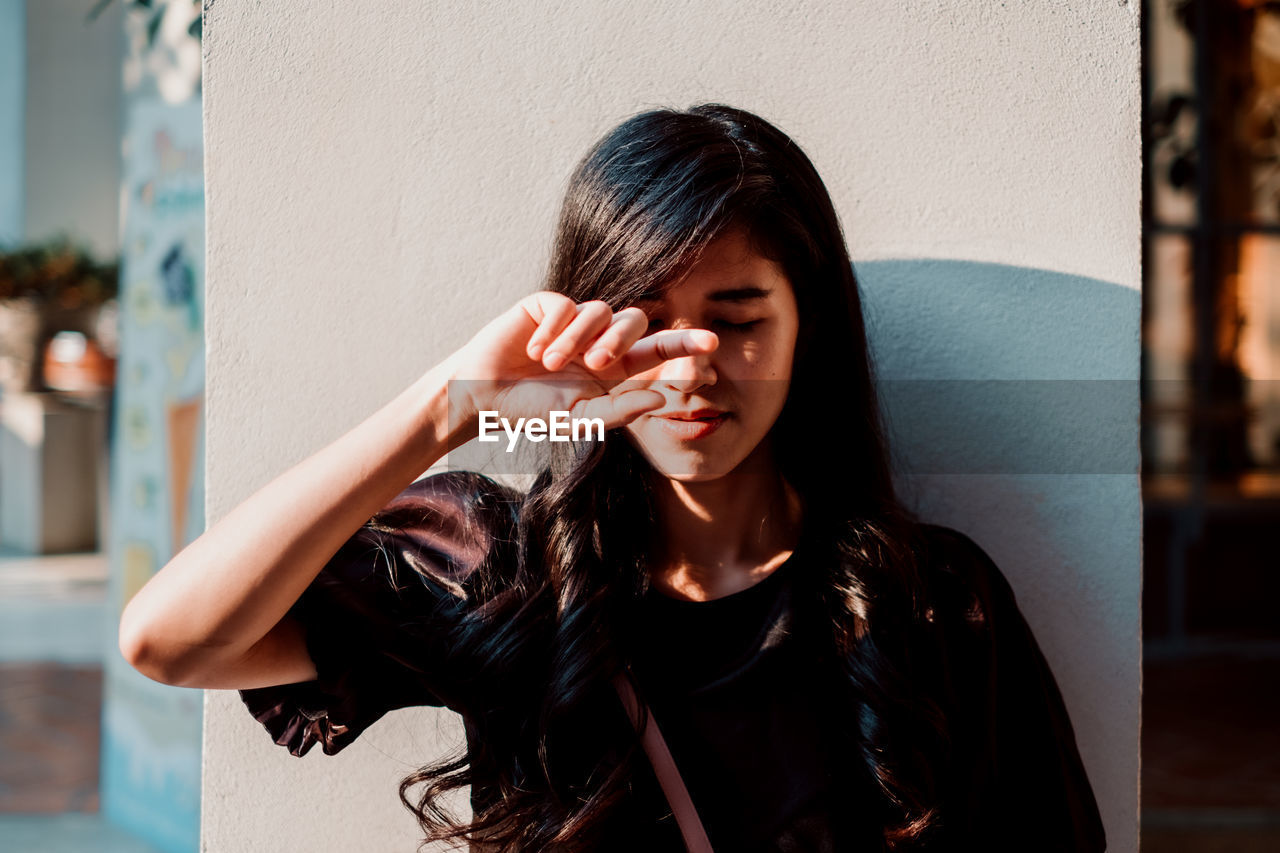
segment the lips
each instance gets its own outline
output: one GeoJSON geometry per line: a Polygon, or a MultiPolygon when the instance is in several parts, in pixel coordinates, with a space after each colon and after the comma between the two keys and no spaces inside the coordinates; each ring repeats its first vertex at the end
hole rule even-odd
{"type": "Polygon", "coordinates": [[[669,419],[683,421],[711,420],[727,413],[723,411],[710,408],[702,408],[685,412],[675,412],[660,416],[669,419]]]}
{"type": "Polygon", "coordinates": [[[652,419],[668,434],[680,440],[688,440],[699,439],[711,434],[729,418],[729,413],[719,410],[705,408],[683,412],[674,412],[667,415],[656,416],[652,419]]]}

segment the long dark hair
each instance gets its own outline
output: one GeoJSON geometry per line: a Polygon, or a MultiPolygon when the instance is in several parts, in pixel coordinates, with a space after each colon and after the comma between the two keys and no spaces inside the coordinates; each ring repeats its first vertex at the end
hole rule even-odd
{"type": "MultiPolygon", "coordinates": [[[[794,287],[801,320],[789,395],[771,433],[779,472],[799,493],[803,509],[802,546],[810,556],[796,583],[829,650],[850,715],[844,745],[876,793],[887,849],[906,849],[927,841],[939,820],[939,778],[947,746],[946,719],[913,674],[914,628],[925,619],[910,516],[894,493],[855,275],[832,201],[810,160],[789,137],[759,116],[724,105],[704,104],[685,111],[653,110],[634,116],[607,134],[587,154],[570,178],[545,287],[580,301],[603,299],[616,310],[672,285],[710,242],[732,225],[745,228],[757,250],[779,263],[794,287]],[[817,424],[836,424],[840,434],[816,442],[813,432],[817,424]]],[[[603,441],[569,445],[538,475],[526,496],[494,493],[494,503],[508,508],[517,535],[492,553],[475,588],[476,601],[455,643],[475,678],[476,691],[519,675],[533,689],[518,707],[494,697],[493,709],[474,716],[470,751],[423,768],[401,783],[401,800],[416,813],[429,839],[466,838],[502,850],[592,850],[643,755],[634,742],[620,755],[603,751],[591,766],[567,766],[556,744],[579,733],[572,722],[599,703],[627,659],[628,626],[647,587],[654,519],[647,464],[619,429],[603,441]],[[483,779],[488,783],[470,823],[454,822],[438,804],[443,793],[483,779]],[[405,792],[420,782],[427,787],[413,804],[405,792]]]]}

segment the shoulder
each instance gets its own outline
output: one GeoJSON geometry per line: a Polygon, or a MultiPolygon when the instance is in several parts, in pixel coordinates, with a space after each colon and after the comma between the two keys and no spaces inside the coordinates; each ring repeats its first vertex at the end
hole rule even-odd
{"type": "Polygon", "coordinates": [[[973,631],[987,631],[1007,613],[1016,612],[1017,606],[1012,587],[1004,574],[985,550],[969,536],[959,530],[938,524],[921,523],[917,525],[916,548],[920,578],[931,612],[937,620],[954,625],[963,625],[973,631]]]}
{"type": "Polygon", "coordinates": [[[1105,832],[1090,783],[1077,748],[1074,729],[1054,673],[1017,602],[1008,579],[982,547],[960,531],[937,525],[920,525],[920,569],[937,609],[935,620],[942,701],[949,726],[955,764],[951,802],[959,831],[968,834],[960,848],[1020,849],[1027,838],[1051,839],[1055,850],[1105,850],[1105,832]]]}
{"type": "Polygon", "coordinates": [[[403,490],[369,521],[372,526],[395,527],[427,519],[435,523],[453,523],[461,526],[460,534],[468,538],[480,535],[485,527],[499,527],[516,516],[523,497],[520,492],[505,486],[477,471],[451,470],[430,474],[415,481],[403,490]]]}
{"type": "Polygon", "coordinates": [[[464,595],[464,587],[480,567],[502,559],[503,551],[513,543],[522,494],[478,472],[457,470],[434,473],[413,482],[390,501],[370,519],[348,545],[352,547],[374,548],[392,558],[392,563],[405,563],[421,577],[441,584],[458,595],[464,595]]]}

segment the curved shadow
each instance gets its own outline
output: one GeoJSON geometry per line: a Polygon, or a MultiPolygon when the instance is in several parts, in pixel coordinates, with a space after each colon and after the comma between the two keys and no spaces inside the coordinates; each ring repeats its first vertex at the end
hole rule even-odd
{"type": "Polygon", "coordinates": [[[1107,281],[1037,269],[964,261],[902,259],[859,263],[856,267],[875,356],[883,379],[1088,380],[1139,380],[1141,293],[1107,281]]]}
{"type": "Polygon", "coordinates": [[[1122,842],[1136,808],[1140,672],[1141,494],[1138,480],[1140,293],[1113,283],[1035,269],[945,260],[892,260],[857,264],[872,351],[877,363],[885,415],[903,497],[926,520],[962,529],[987,550],[1008,578],[1062,689],[1111,841],[1122,842]]]}
{"type": "Polygon", "coordinates": [[[928,260],[866,263],[859,270],[881,401],[900,469],[915,474],[1137,474],[1140,457],[1138,441],[1140,293],[1106,282],[1038,270],[977,263],[928,260]]]}

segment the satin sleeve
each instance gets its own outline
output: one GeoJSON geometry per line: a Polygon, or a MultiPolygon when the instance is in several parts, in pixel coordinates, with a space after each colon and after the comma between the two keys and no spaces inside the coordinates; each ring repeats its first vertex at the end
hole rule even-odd
{"type": "Polygon", "coordinates": [[[963,604],[948,615],[948,653],[952,698],[953,780],[956,807],[949,818],[964,827],[967,842],[974,849],[1090,852],[1106,850],[1106,837],[1096,799],[1078,750],[1074,729],[1055,677],[1003,573],[976,543],[956,531],[949,531],[950,568],[961,578],[965,592],[963,604]]]}
{"type": "Polygon", "coordinates": [[[472,675],[454,652],[454,637],[468,614],[472,577],[484,561],[495,559],[496,544],[511,531],[504,522],[514,523],[514,494],[482,475],[466,472],[444,472],[415,481],[344,542],[287,612],[300,623],[318,676],[310,681],[238,690],[242,702],[277,744],[302,757],[318,742],[325,755],[337,754],[390,710],[413,706],[447,707],[465,714],[472,675]]]}

